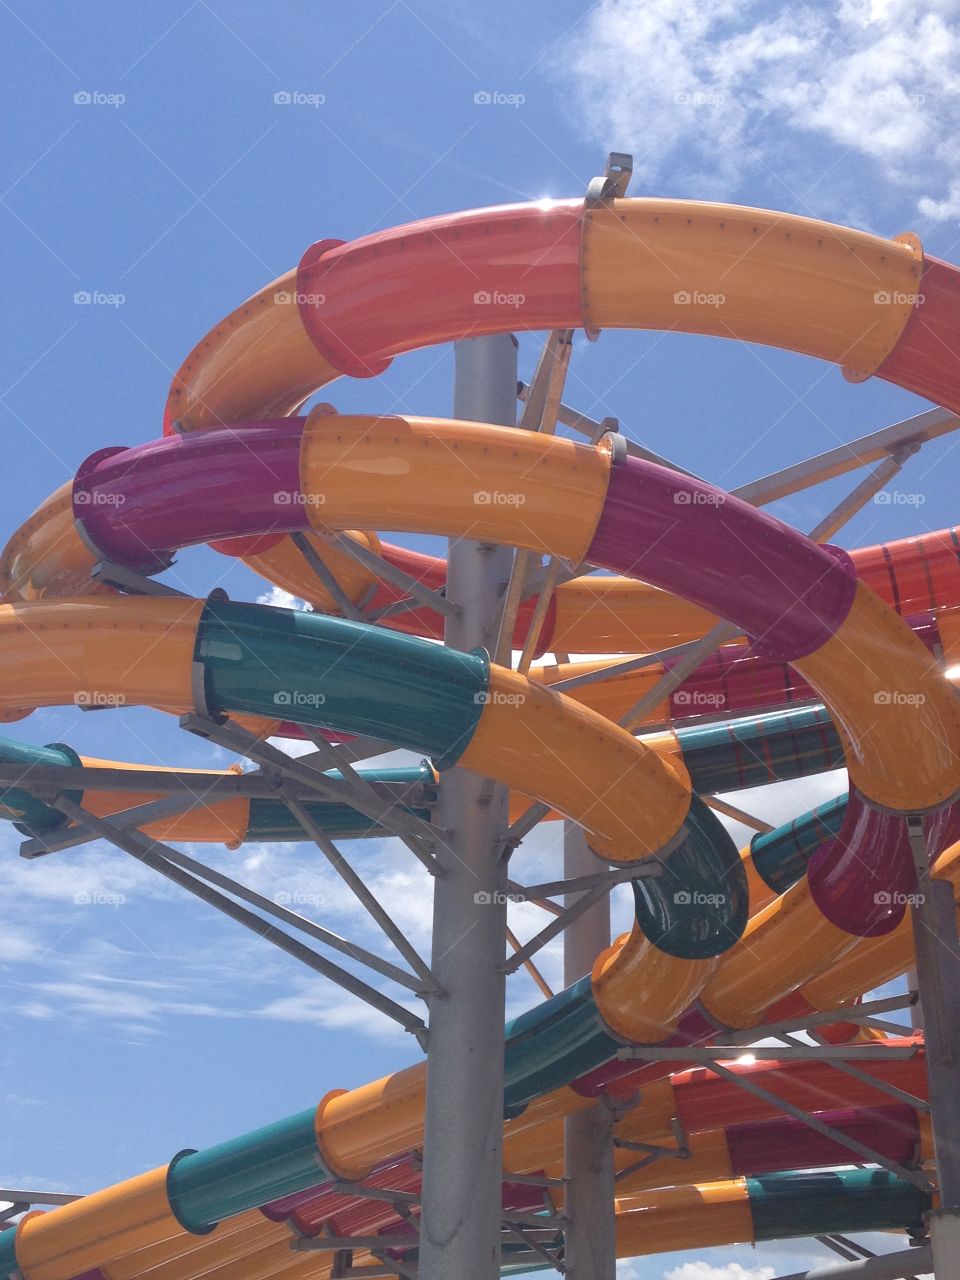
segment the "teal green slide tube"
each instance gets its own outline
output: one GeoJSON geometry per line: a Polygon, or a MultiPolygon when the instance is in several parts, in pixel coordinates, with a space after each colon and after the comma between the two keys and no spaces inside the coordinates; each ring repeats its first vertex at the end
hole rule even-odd
{"type": "Polygon", "coordinates": [[[167,1186],[171,1209],[184,1228],[195,1234],[204,1234],[220,1221],[265,1203],[306,1189],[334,1176],[322,1163],[318,1151],[315,1127],[316,1107],[202,1151],[182,1154],[171,1163],[167,1186]]]}
{"type": "Polygon", "coordinates": [[[15,1227],[3,1231],[0,1235],[0,1276],[7,1278],[16,1271],[17,1263],[15,1243],[17,1232],[15,1227]]]}
{"type": "Polygon", "coordinates": [[[694,793],[683,830],[683,839],[671,852],[658,858],[662,871],[658,877],[633,880],[637,923],[646,937],[664,953],[686,959],[707,959],[727,950],[742,936],[749,916],[749,895],[743,862],[717,815],[694,793]],[[690,905],[700,903],[706,910],[690,911],[690,905]]]}
{"type": "Polygon", "coordinates": [[[678,742],[695,791],[701,794],[712,794],[719,791],[745,789],[774,781],[789,780],[841,767],[845,763],[842,742],[824,706],[777,712],[677,730],[678,742]]]}
{"type": "MultiPolygon", "coordinates": [[[[288,807],[280,800],[255,797],[251,800],[247,832],[244,837],[245,842],[275,842],[298,841],[308,838],[288,807]]],[[[429,822],[431,815],[429,806],[436,798],[434,773],[430,765],[424,761],[418,766],[358,770],[361,777],[368,782],[396,787],[400,797],[415,787],[425,796],[425,805],[400,805],[401,810],[429,822]]],[[[327,801],[307,802],[304,807],[329,838],[353,839],[391,834],[385,828],[345,804],[327,801]]],[[[326,776],[338,777],[334,770],[326,776]]]]}
{"type": "MultiPolygon", "coordinates": [[[[63,826],[69,821],[65,815],[37,799],[25,790],[13,787],[0,791],[0,816],[12,819],[17,830],[26,835],[49,833],[63,826]]],[[[83,763],[78,755],[71,747],[58,743],[40,747],[0,737],[0,763],[21,765],[27,769],[38,766],[79,766],[83,763]]],[[[77,790],[63,793],[77,803],[81,803],[82,793],[77,790]]]]}
{"type": "Polygon", "coordinates": [[[504,1113],[507,1118],[519,1114],[532,1099],[568,1083],[615,1056],[622,1043],[611,1035],[599,1013],[593,994],[590,975],[508,1022],[505,1031],[506,1046],[505,1054],[504,1113]]]}
{"type": "Polygon", "coordinates": [[[932,1207],[929,1196],[911,1183],[885,1170],[853,1169],[827,1172],[798,1172],[774,1173],[746,1180],[756,1240],[761,1241],[844,1232],[880,1230],[894,1226],[910,1229],[922,1227],[922,1216],[932,1207]]]}
{"type": "Polygon", "coordinates": [[[432,757],[439,769],[454,765],[468,745],[482,713],[489,682],[489,659],[483,650],[465,654],[415,637],[323,615],[215,600],[207,603],[198,626],[195,659],[203,666],[207,706],[213,714],[228,709],[334,727],[347,734],[372,735],[432,757]]]}
{"type": "MultiPolygon", "coordinates": [[[[741,857],[717,818],[699,797],[692,795],[682,843],[659,859],[661,875],[634,881],[637,923],[646,937],[667,954],[692,959],[706,959],[726,951],[740,938],[746,925],[749,909],[747,881],[741,857]],[[689,904],[702,901],[706,910],[691,912],[689,904]]],[[[587,1073],[613,1058],[622,1042],[611,1035],[596,1005],[589,976],[506,1024],[505,1076],[505,1114],[515,1114],[524,1104],[587,1073]]]]}
{"type": "Polygon", "coordinates": [[[825,802],[788,823],[753,838],[750,846],[754,866],[760,876],[775,893],[782,894],[805,875],[808,862],[822,844],[838,835],[847,809],[848,793],[843,794],[825,802]]]}

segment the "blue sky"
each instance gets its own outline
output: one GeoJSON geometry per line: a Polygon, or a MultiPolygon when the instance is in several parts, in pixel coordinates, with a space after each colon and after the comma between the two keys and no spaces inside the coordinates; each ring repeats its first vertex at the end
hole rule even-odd
{"type": "MultiPolygon", "coordinates": [[[[169,378],[193,343],[234,305],[294,263],[314,239],[344,238],[446,210],[582,192],[612,147],[636,153],[635,193],[727,199],[847,222],[887,235],[915,229],[929,252],[957,259],[960,159],[953,143],[958,111],[957,3],[845,0],[842,4],[622,3],[384,0],[336,6],[302,0],[68,4],[0,3],[8,123],[2,138],[5,342],[0,352],[5,537],[95,449],[157,436],[169,378]],[[116,303],[75,304],[77,292],[113,295],[116,303]],[[513,100],[478,105],[482,91],[513,100]]],[[[102,846],[26,866],[3,831],[7,888],[0,909],[5,1034],[0,1052],[5,1137],[0,1182],[85,1191],[301,1107],[333,1086],[349,1086],[412,1061],[416,1046],[356,1004],[102,846]]],[[[836,370],[784,352],[676,335],[608,333],[595,345],[577,341],[565,397],[591,416],[618,415],[630,435],[727,487],[920,411],[926,404],[881,382],[852,387],[836,370]]],[[[73,709],[39,712],[11,730],[32,741],[66,740],[89,754],[186,765],[225,762],[158,715],[134,710],[84,715],[73,709]]],[[[837,540],[850,547],[954,523],[955,442],[931,444],[894,485],[908,500],[869,505],[837,540]]],[[[285,892],[368,941],[365,926],[306,846],[208,854],[268,893],[285,892]]],[[[399,359],[379,380],[340,383],[326,395],[342,410],[450,412],[452,354],[442,347],[399,359]]],[[[423,884],[403,851],[383,840],[352,851],[424,949],[430,918],[423,884]]],[[[171,580],[197,595],[223,585],[235,599],[259,598],[268,588],[245,570],[205,549],[182,554],[171,580]]],[[[752,796],[752,807],[781,820],[842,789],[840,777],[752,796]]],[[[655,1277],[686,1261],[755,1266],[765,1255],[740,1248],[639,1263],[623,1275],[655,1277]]],[[[850,485],[842,481],[780,505],[780,515],[809,528],[850,485]]],[[[541,833],[523,859],[556,868],[556,833],[541,833]]],[[[770,1265],[792,1271],[820,1252],[805,1245],[780,1251],[770,1265]]],[[[529,376],[539,344],[535,335],[521,342],[521,371],[529,376]]],[[[522,975],[510,993],[515,1009],[536,994],[522,975]]],[[[543,967],[558,981],[559,956],[549,953],[543,967]]],[[[702,1269],[676,1280],[712,1280],[702,1269]]]]}

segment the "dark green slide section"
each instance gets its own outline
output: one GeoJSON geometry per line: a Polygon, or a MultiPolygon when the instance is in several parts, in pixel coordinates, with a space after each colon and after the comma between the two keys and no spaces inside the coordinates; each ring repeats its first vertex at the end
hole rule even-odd
{"type": "MultiPolygon", "coordinates": [[[[433,771],[424,761],[420,766],[366,770],[358,770],[359,775],[370,783],[389,786],[395,794],[401,810],[427,821],[432,817],[429,805],[436,801],[436,789],[433,771]],[[410,803],[410,797],[416,797],[416,803],[410,803]]],[[[280,800],[253,798],[250,803],[249,824],[243,840],[272,842],[299,841],[309,838],[285,804],[280,800]]],[[[304,806],[326,835],[332,839],[356,839],[390,834],[381,825],[345,804],[328,801],[308,802],[304,806]]],[[[326,776],[338,777],[334,771],[326,776]]]]}
{"type": "Polygon", "coordinates": [[[844,793],[770,832],[760,834],[752,838],[751,849],[754,866],[761,877],[777,894],[781,894],[804,876],[810,859],[822,844],[838,835],[847,809],[848,793],[844,793]]]}
{"type": "Polygon", "coordinates": [[[310,1108],[293,1116],[202,1151],[182,1154],[171,1163],[167,1181],[168,1196],[173,1212],[184,1227],[195,1234],[205,1233],[221,1220],[321,1183],[333,1175],[322,1164],[317,1146],[315,1126],[316,1108],[310,1108]]]}
{"type": "Polygon", "coordinates": [[[836,730],[825,707],[818,706],[797,710],[777,712],[714,724],[678,729],[677,735],[684,762],[690,773],[694,790],[701,794],[729,791],[806,776],[840,767],[844,762],[843,748],[836,730]]]}
{"type": "Polygon", "coordinates": [[[489,681],[489,658],[481,651],[466,654],[410,636],[325,615],[218,600],[208,602],[200,619],[195,656],[203,667],[207,702],[211,711],[249,712],[361,735],[369,734],[410,749],[431,755],[440,768],[454,765],[469,743],[482,712],[489,681]]]}
{"type": "Polygon", "coordinates": [[[590,975],[508,1022],[505,1031],[505,1087],[504,1112],[507,1117],[515,1114],[534,1098],[561,1086],[613,1058],[622,1043],[609,1033],[595,1003],[590,975]]]}
{"type": "MultiPolygon", "coordinates": [[[[25,835],[49,833],[67,824],[69,819],[57,810],[37,799],[28,792],[15,787],[0,789],[0,816],[14,821],[15,828],[25,835]]],[[[83,763],[73,748],[59,743],[40,747],[0,737],[0,762],[25,766],[59,766],[76,767],[83,763]]],[[[63,793],[76,803],[82,803],[82,791],[71,791],[63,793]]]]}
{"type": "MultiPolygon", "coordinates": [[[[436,802],[435,778],[431,766],[425,761],[416,766],[359,770],[360,776],[370,783],[389,787],[402,808],[428,822],[431,816],[430,806],[436,802]]],[[[49,834],[67,824],[68,818],[56,809],[19,788],[10,787],[0,792],[0,819],[7,818],[25,835],[49,834]]],[[[251,801],[248,827],[243,841],[301,841],[309,838],[284,803],[278,800],[254,797],[251,801]]],[[[389,834],[385,828],[346,804],[329,801],[318,801],[305,804],[308,811],[329,838],[355,839],[389,834]]],[[[82,760],[71,747],[61,744],[39,747],[0,737],[0,761],[25,766],[81,766],[82,760]]],[[[82,804],[84,791],[74,790],[62,793],[82,804]]],[[[131,785],[135,784],[137,775],[131,773],[131,785]]]]}
{"type": "Polygon", "coordinates": [[[670,853],[658,855],[654,861],[662,867],[659,877],[633,880],[637,922],[646,937],[665,953],[685,959],[706,959],[723,953],[736,943],[744,932],[749,914],[749,895],[745,868],[737,847],[712,810],[694,794],[679,842],[670,853]]]}
{"type": "Polygon", "coordinates": [[[746,1180],[756,1239],[762,1241],[833,1233],[921,1227],[922,1215],[931,1208],[930,1198],[911,1183],[885,1170],[854,1169],[829,1172],[804,1172],[776,1173],[746,1180]]]}
{"type": "MultiPolygon", "coordinates": [[[[651,862],[661,863],[660,876],[634,881],[637,924],[652,943],[669,954],[692,959],[715,957],[730,948],[744,932],[749,908],[746,874],[738,850],[718,819],[698,797],[694,796],[677,846],[669,853],[651,862]]],[[[506,1028],[505,1071],[505,1112],[508,1116],[525,1103],[592,1070],[613,1058],[621,1044],[609,1031],[596,1006],[589,975],[567,989],[509,1022],[506,1028]]]]}
{"type": "Polygon", "coordinates": [[[6,1280],[15,1270],[17,1265],[15,1244],[17,1232],[15,1228],[11,1228],[0,1233],[0,1276],[6,1280]]]}

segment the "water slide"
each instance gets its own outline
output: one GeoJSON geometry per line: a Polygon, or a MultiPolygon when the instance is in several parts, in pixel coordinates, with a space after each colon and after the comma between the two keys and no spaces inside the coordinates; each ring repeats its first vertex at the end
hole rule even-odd
{"type": "MultiPolygon", "coordinates": [[[[875,304],[880,285],[899,299],[923,281],[923,333],[945,333],[957,318],[957,269],[923,256],[920,246],[761,211],[667,201],[613,200],[598,208],[571,201],[452,215],[343,244],[319,242],[297,269],[233,312],[189,357],[171,388],[163,439],[142,447],[102,449],[13,536],[2,556],[0,715],[9,720],[90,694],[171,712],[239,716],[265,734],[305,725],[338,735],[369,735],[429,756],[438,771],[460,763],[582,824],[597,857],[618,866],[656,858],[663,874],[635,881],[636,926],[599,958],[590,976],[507,1025],[507,1168],[518,1173],[551,1163],[549,1128],[603,1091],[625,1099],[645,1085],[632,1124],[657,1126],[657,1088],[678,1108],[682,1078],[615,1059],[621,1043],[691,1045],[723,1026],[745,1030],[799,1009],[837,1008],[911,962],[903,905],[912,874],[900,814],[924,813],[937,873],[953,878],[959,725],[956,694],[931,655],[955,650],[956,538],[952,531],[859,554],[818,546],[744,500],[648,461],[627,456],[615,433],[590,444],[492,426],[421,418],[291,414],[337,375],[372,376],[404,349],[507,328],[682,327],[781,346],[842,363],[854,379],[878,375],[956,409],[956,372],[917,338],[919,306],[875,304]],[[571,664],[547,666],[530,677],[431,643],[437,624],[408,610],[379,628],[322,612],[303,614],[231,602],[117,596],[90,577],[98,560],[153,574],[181,547],[207,541],[329,610],[331,601],[290,575],[300,534],[327,560],[335,533],[380,548],[379,530],[486,539],[623,575],[564,583],[542,651],[633,653],[699,635],[720,615],[750,640],[727,648],[652,718],[669,721],[704,704],[752,716],[633,737],[610,719],[653,684],[648,671],[558,694],[571,664]],[[848,766],[850,795],[758,841],[743,858],[697,793],[839,766],[848,766]],[[672,261],[706,281],[726,279],[725,317],[668,310],[672,261]],[[497,286],[523,272],[523,305],[474,311],[476,270],[497,286]],[[771,272],[791,288],[792,308],[772,311],[767,301],[771,272]],[[523,503],[486,499],[521,492],[523,503]]],[[[324,1256],[289,1251],[288,1201],[396,1168],[422,1142],[423,1066],[328,1096],[315,1108],[47,1214],[30,1216],[0,1237],[0,1273],[47,1280],[93,1275],[326,1275],[324,1256]]],[[[914,1227],[926,1205],[913,1185],[882,1171],[805,1175],[825,1154],[784,1133],[782,1168],[755,1167],[713,1113],[685,1184],[665,1190],[638,1187],[617,1206],[621,1252],[651,1252],[694,1203],[702,1208],[684,1246],[876,1226],[914,1227]]],[[[214,817],[199,837],[173,824],[162,835],[234,844],[275,831],[297,838],[289,819],[247,800],[214,817]]],[[[40,835],[64,822],[60,813],[17,791],[4,797],[9,816],[40,835]]],[[[410,814],[428,814],[433,767],[374,779],[414,798],[410,814]]],[[[72,747],[28,748],[9,743],[0,758],[76,767],[72,747]]],[[[316,807],[345,834],[377,833],[368,816],[316,807]]],[[[851,1126],[891,1099],[868,1087],[848,1100],[851,1126]]],[[[133,768],[124,808],[155,794],[133,768]]],[[[86,807],[115,812],[117,792],[85,792],[86,807]]],[[[837,1111],[838,1085],[820,1090],[818,1111],[837,1111]]],[[[921,1047],[912,1044],[908,1064],[923,1077],[921,1047]]],[[[372,598],[362,581],[349,586],[355,602],[372,598]]]]}

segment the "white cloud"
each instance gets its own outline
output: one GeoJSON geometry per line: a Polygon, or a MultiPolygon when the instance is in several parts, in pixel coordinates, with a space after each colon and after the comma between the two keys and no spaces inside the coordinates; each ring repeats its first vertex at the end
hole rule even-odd
{"type": "Polygon", "coordinates": [[[696,194],[709,199],[732,199],[745,178],[775,173],[804,213],[803,193],[822,178],[835,194],[817,201],[846,198],[858,207],[864,174],[851,164],[858,159],[880,178],[905,192],[925,219],[938,222],[960,215],[960,154],[954,142],[960,123],[960,33],[950,22],[960,11],[957,0],[836,0],[817,6],[770,5],[756,0],[667,0],[652,6],[645,0],[601,0],[589,18],[573,30],[558,51],[558,70],[574,84],[578,109],[592,134],[612,147],[634,151],[639,182],[655,183],[667,174],[683,173],[678,194],[696,194]]]}
{"type": "Polygon", "coordinates": [[[279,586],[273,585],[267,591],[257,596],[256,602],[265,605],[301,611],[305,611],[308,607],[305,601],[295,596],[279,586]]]}
{"type": "Polygon", "coordinates": [[[771,1280],[775,1273],[773,1266],[764,1266],[744,1267],[739,1263],[733,1262],[720,1266],[716,1266],[701,1260],[684,1263],[664,1273],[664,1280],[771,1280]]]}

